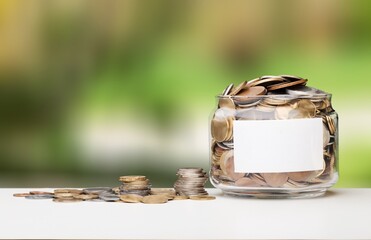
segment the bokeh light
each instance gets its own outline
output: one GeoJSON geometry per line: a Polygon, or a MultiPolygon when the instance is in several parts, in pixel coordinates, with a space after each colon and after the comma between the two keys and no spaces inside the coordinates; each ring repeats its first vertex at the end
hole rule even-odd
{"type": "Polygon", "coordinates": [[[230,82],[237,83],[263,75],[288,74],[309,78],[309,85],[322,89],[333,94],[333,104],[340,116],[340,180],[336,187],[371,187],[371,130],[369,126],[371,74],[371,1],[350,1],[341,0],[269,1],[254,0],[244,1],[184,1],[158,0],[154,1],[76,0],[1,0],[0,8],[0,186],[7,187],[77,186],[115,185],[120,174],[145,174],[158,186],[171,186],[176,177],[176,169],[185,166],[196,166],[208,169],[208,121],[215,104],[215,96],[230,82]]]}

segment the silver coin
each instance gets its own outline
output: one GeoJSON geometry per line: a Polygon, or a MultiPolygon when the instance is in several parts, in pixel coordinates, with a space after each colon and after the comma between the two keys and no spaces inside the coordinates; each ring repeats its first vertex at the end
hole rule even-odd
{"type": "Polygon", "coordinates": [[[111,192],[112,189],[109,187],[90,187],[92,188],[87,188],[83,189],[83,192],[87,194],[99,194],[103,192],[111,192]]]}
{"type": "Polygon", "coordinates": [[[36,194],[38,195],[33,195],[25,196],[26,199],[31,199],[35,200],[35,199],[39,200],[40,199],[50,199],[54,198],[54,195],[52,194],[36,194]]]}
{"type": "Polygon", "coordinates": [[[118,195],[112,194],[101,194],[100,193],[99,198],[105,201],[118,201],[120,199],[118,195]]]}

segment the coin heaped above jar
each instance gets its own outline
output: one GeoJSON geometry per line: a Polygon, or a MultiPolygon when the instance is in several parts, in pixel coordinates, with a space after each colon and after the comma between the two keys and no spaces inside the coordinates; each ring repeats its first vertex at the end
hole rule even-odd
{"type": "Polygon", "coordinates": [[[338,116],[331,104],[331,94],[318,89],[306,86],[308,80],[300,77],[288,75],[266,76],[243,82],[236,86],[230,84],[217,98],[217,109],[213,112],[210,124],[210,180],[212,184],[227,194],[263,198],[298,198],[313,197],[323,195],[327,189],[336,183],[338,179],[338,116]]]}

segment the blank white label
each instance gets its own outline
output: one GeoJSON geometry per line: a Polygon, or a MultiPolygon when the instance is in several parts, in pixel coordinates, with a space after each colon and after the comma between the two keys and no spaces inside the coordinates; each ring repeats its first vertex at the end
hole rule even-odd
{"type": "Polygon", "coordinates": [[[256,173],[273,172],[291,172],[319,170],[323,168],[323,124],[321,118],[311,118],[309,119],[271,120],[240,120],[234,121],[233,129],[234,137],[234,163],[236,172],[256,173]]]}

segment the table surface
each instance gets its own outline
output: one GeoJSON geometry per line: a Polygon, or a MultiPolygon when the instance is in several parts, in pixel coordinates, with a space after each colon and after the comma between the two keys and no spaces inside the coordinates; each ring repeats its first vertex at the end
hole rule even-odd
{"type": "MultiPolygon", "coordinates": [[[[0,238],[13,239],[23,239],[27,238],[40,239],[70,238],[99,239],[228,239],[364,239],[371,239],[371,189],[332,189],[323,197],[308,199],[283,200],[273,199],[251,199],[226,196],[216,189],[208,189],[209,193],[216,196],[216,200],[210,201],[197,201],[193,200],[177,201],[171,201],[166,204],[154,205],[98,202],[56,203],[50,200],[31,200],[13,197],[13,193],[27,192],[31,189],[9,189],[0,189],[0,238]]],[[[32,189],[33,190],[51,191],[53,189],[32,189]]]]}

